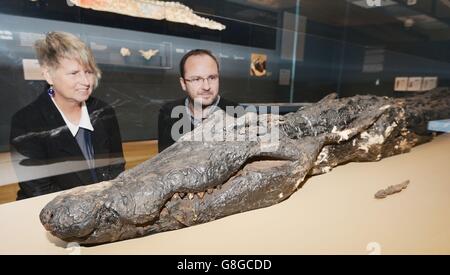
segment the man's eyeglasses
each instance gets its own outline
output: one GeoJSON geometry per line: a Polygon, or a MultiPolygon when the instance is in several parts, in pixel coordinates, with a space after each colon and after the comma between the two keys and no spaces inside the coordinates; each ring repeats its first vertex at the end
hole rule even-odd
{"type": "Polygon", "coordinates": [[[185,81],[189,82],[193,85],[199,86],[203,84],[206,79],[208,82],[208,84],[216,83],[218,81],[219,77],[218,75],[211,75],[205,78],[203,77],[193,77],[189,79],[184,78],[185,81]]]}

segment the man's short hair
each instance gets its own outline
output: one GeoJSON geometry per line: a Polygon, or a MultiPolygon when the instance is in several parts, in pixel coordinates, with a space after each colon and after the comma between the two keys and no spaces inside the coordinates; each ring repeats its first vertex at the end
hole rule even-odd
{"type": "Polygon", "coordinates": [[[185,72],[185,64],[188,58],[192,56],[206,55],[211,57],[215,62],[217,66],[218,72],[219,70],[219,63],[217,59],[211,52],[211,51],[204,49],[195,49],[188,52],[188,53],[183,56],[180,62],[180,75],[183,79],[184,78],[185,72]]]}

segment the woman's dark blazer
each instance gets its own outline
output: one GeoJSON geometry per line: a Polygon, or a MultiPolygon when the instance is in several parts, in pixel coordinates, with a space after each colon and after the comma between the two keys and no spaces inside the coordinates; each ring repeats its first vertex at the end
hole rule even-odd
{"type": "Polygon", "coordinates": [[[94,153],[96,168],[90,171],[77,142],[66,125],[61,115],[48,94],[44,92],[33,102],[17,112],[12,118],[10,135],[11,157],[19,182],[20,189],[17,195],[17,199],[22,199],[54,192],[69,189],[74,187],[112,179],[124,170],[124,164],[121,137],[117,120],[113,108],[92,96],[86,102],[87,107],[94,130],[91,137],[94,153]]]}

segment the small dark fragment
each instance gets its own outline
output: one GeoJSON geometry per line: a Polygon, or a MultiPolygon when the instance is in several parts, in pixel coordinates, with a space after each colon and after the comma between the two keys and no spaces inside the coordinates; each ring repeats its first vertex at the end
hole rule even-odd
{"type": "Polygon", "coordinates": [[[411,181],[407,180],[397,185],[392,185],[385,189],[383,189],[379,191],[375,194],[375,198],[380,199],[382,199],[388,196],[389,195],[400,192],[407,187],[410,182],[411,181]]]}

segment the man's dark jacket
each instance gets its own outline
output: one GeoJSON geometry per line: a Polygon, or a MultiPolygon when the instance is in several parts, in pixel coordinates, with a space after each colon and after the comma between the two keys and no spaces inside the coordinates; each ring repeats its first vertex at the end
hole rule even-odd
{"type": "MultiPolygon", "coordinates": [[[[171,133],[172,127],[175,123],[181,119],[185,119],[189,120],[185,122],[185,125],[190,125],[190,129],[194,129],[194,125],[190,122],[189,116],[185,110],[185,98],[172,101],[167,103],[162,106],[159,113],[158,122],[158,147],[159,153],[176,142],[172,137],[171,133]],[[177,117],[173,118],[171,117],[172,111],[176,106],[181,106],[180,110],[184,111],[177,117]]],[[[217,105],[221,109],[225,111],[227,106],[231,106],[234,107],[239,105],[234,102],[225,99],[221,97],[217,105]]]]}

